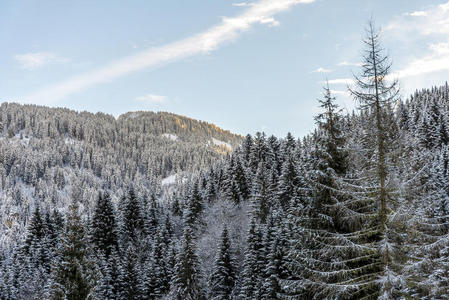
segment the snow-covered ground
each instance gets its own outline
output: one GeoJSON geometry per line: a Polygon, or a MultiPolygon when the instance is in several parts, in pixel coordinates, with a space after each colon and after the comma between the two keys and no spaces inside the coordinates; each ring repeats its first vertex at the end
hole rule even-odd
{"type": "Polygon", "coordinates": [[[67,144],[72,145],[76,143],[76,141],[74,139],[67,137],[64,139],[64,143],[67,144]]]}
{"type": "Polygon", "coordinates": [[[178,138],[178,136],[173,134],[165,133],[163,134],[162,135],[162,136],[167,138],[173,141],[176,141],[178,138]]]}
{"type": "Polygon", "coordinates": [[[171,175],[163,179],[162,178],[161,184],[162,186],[166,185],[170,185],[175,183],[177,178],[177,174],[172,174],[174,175],[171,175]]]}
{"type": "Polygon", "coordinates": [[[30,138],[22,129],[19,133],[14,136],[14,139],[19,141],[22,145],[27,146],[28,146],[30,139],[30,138]]]}
{"type": "Polygon", "coordinates": [[[130,114],[129,114],[128,118],[133,119],[139,116],[139,113],[138,112],[134,112],[130,114]]]}
{"type": "Polygon", "coordinates": [[[212,141],[214,145],[220,146],[224,146],[230,148],[231,150],[233,149],[231,145],[229,143],[213,138],[212,137],[212,141]]]}

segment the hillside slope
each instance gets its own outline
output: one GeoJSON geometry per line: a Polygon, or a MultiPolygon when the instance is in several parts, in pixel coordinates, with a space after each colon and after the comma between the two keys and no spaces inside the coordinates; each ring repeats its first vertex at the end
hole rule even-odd
{"type": "Polygon", "coordinates": [[[231,133],[212,124],[165,112],[130,112],[122,115],[117,119],[110,115],[99,113],[79,112],[62,108],[51,108],[33,105],[21,105],[13,103],[3,103],[0,108],[0,208],[3,213],[1,222],[2,241],[6,242],[23,232],[28,218],[36,203],[46,207],[66,208],[70,198],[77,197],[84,207],[91,207],[99,189],[104,190],[117,195],[131,183],[137,187],[142,194],[159,194],[161,181],[177,173],[198,171],[218,160],[228,153],[242,141],[242,137],[231,133]]]}

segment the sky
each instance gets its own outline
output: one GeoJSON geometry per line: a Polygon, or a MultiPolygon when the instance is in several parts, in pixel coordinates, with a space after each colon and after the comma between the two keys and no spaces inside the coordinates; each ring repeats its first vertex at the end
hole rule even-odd
{"type": "Polygon", "coordinates": [[[346,88],[354,74],[359,72],[363,46],[361,40],[368,21],[372,16],[382,33],[382,42],[393,62],[392,73],[400,82],[402,98],[406,98],[417,89],[443,85],[449,78],[449,1],[433,0],[262,0],[249,2],[192,0],[186,1],[163,0],[133,1],[96,0],[92,1],[2,0],[0,4],[0,102],[16,102],[108,113],[117,117],[125,112],[138,110],[167,111],[210,122],[239,134],[254,133],[260,131],[284,137],[288,132],[301,137],[314,129],[313,117],[319,112],[317,99],[322,96],[324,82],[327,80],[341,107],[349,113],[356,105],[348,94],[346,88]]]}

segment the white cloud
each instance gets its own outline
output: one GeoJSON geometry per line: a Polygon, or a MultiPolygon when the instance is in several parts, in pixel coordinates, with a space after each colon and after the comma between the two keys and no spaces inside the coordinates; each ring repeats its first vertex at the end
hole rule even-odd
{"type": "Polygon", "coordinates": [[[348,91],[344,90],[330,90],[331,94],[340,95],[347,95],[349,94],[348,91]]]}
{"type": "Polygon", "coordinates": [[[322,67],[319,67],[319,68],[313,71],[313,72],[318,73],[328,73],[333,71],[331,69],[327,69],[322,67]]]}
{"type": "Polygon", "coordinates": [[[441,5],[433,6],[426,10],[410,12],[411,13],[406,13],[392,21],[384,28],[391,33],[404,38],[416,38],[417,35],[445,35],[449,33],[449,2],[441,5]]]}
{"type": "Polygon", "coordinates": [[[447,2],[447,3],[439,5],[439,8],[443,10],[444,11],[449,11],[449,2],[447,2]]]}
{"type": "Polygon", "coordinates": [[[50,52],[38,52],[36,53],[32,53],[20,54],[14,55],[14,59],[20,64],[21,68],[26,69],[35,69],[50,64],[55,64],[64,63],[68,61],[68,60],[50,52]]]}
{"type": "Polygon", "coordinates": [[[242,2],[238,3],[232,3],[232,6],[241,7],[245,7],[255,5],[252,3],[245,2],[242,2]]]}
{"type": "Polygon", "coordinates": [[[267,18],[262,18],[260,21],[261,24],[268,24],[270,26],[278,26],[281,24],[278,21],[271,17],[267,18]]]}
{"type": "Polygon", "coordinates": [[[333,79],[326,81],[330,84],[332,84],[339,85],[337,84],[349,85],[353,83],[355,81],[351,78],[339,78],[337,79],[333,79]]]}
{"type": "MultiPolygon", "coordinates": [[[[416,89],[416,79],[418,79],[424,82],[428,74],[438,72],[449,71],[449,42],[443,42],[441,43],[429,44],[430,53],[422,57],[415,58],[411,60],[402,68],[393,72],[388,76],[387,80],[399,79],[403,80],[407,91],[416,89]],[[411,80],[413,76],[415,79],[411,80]],[[413,89],[411,83],[413,83],[413,89]]],[[[328,80],[329,84],[338,85],[350,85],[354,83],[354,79],[344,78],[328,80]]],[[[444,75],[444,77],[442,81],[447,80],[447,75],[444,75]]],[[[338,90],[333,92],[338,93],[338,90]]]]}
{"type": "Polygon", "coordinates": [[[404,16],[397,18],[386,26],[387,33],[393,35],[398,36],[410,43],[422,43],[423,37],[427,42],[429,51],[424,55],[412,57],[406,64],[406,65],[391,75],[400,78],[404,78],[449,70],[449,40],[447,37],[449,34],[449,1],[443,4],[434,6],[427,9],[404,14],[404,16]],[[418,18],[410,18],[412,17],[420,17],[418,18]]]}
{"type": "Polygon", "coordinates": [[[404,14],[407,15],[415,17],[426,16],[429,14],[425,11],[415,11],[413,12],[404,14]]]}
{"type": "Polygon", "coordinates": [[[98,69],[82,74],[73,77],[69,79],[38,91],[24,98],[27,102],[49,103],[57,101],[71,94],[81,91],[98,84],[109,82],[120,77],[148,68],[158,66],[195,55],[207,54],[226,43],[235,40],[241,33],[246,31],[256,24],[268,24],[275,27],[279,23],[273,19],[274,15],[287,10],[297,4],[314,2],[316,0],[261,0],[247,8],[244,12],[236,17],[228,18],[224,17],[221,23],[205,31],[190,37],[169,44],[144,51],[137,54],[120,59],[98,69]]]}
{"type": "Polygon", "coordinates": [[[414,59],[411,61],[403,68],[393,74],[394,75],[399,78],[421,75],[429,73],[442,71],[449,70],[449,41],[444,43],[430,44],[429,47],[431,53],[423,57],[414,59]]]}
{"type": "Polygon", "coordinates": [[[343,62],[338,63],[338,66],[360,66],[363,64],[361,63],[357,63],[345,61],[341,61],[343,62]]]}
{"type": "Polygon", "coordinates": [[[160,104],[164,103],[168,101],[168,98],[165,96],[153,94],[148,94],[146,95],[137,97],[136,99],[139,103],[140,102],[147,104],[160,104]]]}

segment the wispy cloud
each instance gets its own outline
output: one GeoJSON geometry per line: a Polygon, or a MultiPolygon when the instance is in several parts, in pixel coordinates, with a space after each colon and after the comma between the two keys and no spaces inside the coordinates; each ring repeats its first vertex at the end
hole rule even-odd
{"type": "Polygon", "coordinates": [[[348,91],[344,90],[330,90],[331,94],[340,95],[347,95],[349,94],[348,91]]]}
{"type": "MultiPolygon", "coordinates": [[[[449,71],[449,41],[447,37],[449,33],[449,2],[444,4],[433,6],[425,10],[408,12],[396,18],[385,26],[385,33],[391,37],[398,37],[412,43],[422,43],[423,37],[428,43],[428,50],[426,54],[420,56],[416,56],[410,59],[401,67],[392,72],[388,79],[395,79],[393,78],[403,79],[405,83],[409,82],[411,77],[419,78],[430,73],[445,71],[449,71]]],[[[339,85],[350,85],[354,83],[354,79],[344,78],[331,79],[328,84],[339,85]]],[[[344,61],[338,64],[340,66],[360,66],[362,63],[351,63],[344,61]]]]}
{"type": "Polygon", "coordinates": [[[430,44],[429,47],[431,53],[430,54],[420,58],[417,58],[411,61],[403,68],[393,74],[394,75],[399,78],[421,75],[429,73],[442,71],[449,70],[449,41],[444,43],[430,44]]]}
{"type": "MultiPolygon", "coordinates": [[[[389,75],[387,79],[390,80],[397,78],[398,79],[405,79],[409,77],[424,75],[430,73],[445,71],[449,71],[449,42],[443,42],[429,45],[430,54],[425,56],[413,59],[406,64],[405,67],[393,72],[389,75]]],[[[345,85],[350,85],[354,83],[354,79],[344,78],[339,78],[335,79],[329,80],[329,84],[338,85],[344,84],[345,85]]]]}
{"type": "Polygon", "coordinates": [[[152,94],[148,94],[146,95],[140,96],[136,98],[136,101],[147,104],[160,104],[165,103],[168,101],[168,97],[160,95],[152,94]]]}
{"type": "Polygon", "coordinates": [[[355,81],[351,78],[336,78],[338,79],[333,79],[326,81],[330,84],[338,84],[349,85],[353,83],[355,81]]]}
{"type": "Polygon", "coordinates": [[[333,71],[331,69],[327,69],[322,67],[320,67],[313,71],[315,73],[328,73],[333,71]]]}
{"type": "Polygon", "coordinates": [[[30,70],[31,69],[35,69],[50,64],[55,64],[66,63],[68,60],[50,52],[37,52],[35,53],[30,53],[20,54],[14,55],[14,59],[20,64],[21,68],[30,70]]]}
{"type": "Polygon", "coordinates": [[[357,63],[345,61],[343,61],[339,63],[336,65],[341,66],[360,66],[363,64],[361,63],[357,63]]]}
{"type": "Polygon", "coordinates": [[[255,5],[252,3],[244,2],[241,2],[237,3],[232,3],[232,6],[241,7],[245,7],[255,5]]]}
{"type": "Polygon", "coordinates": [[[221,23],[205,31],[195,35],[172,43],[167,45],[158,47],[141,52],[135,55],[129,56],[113,62],[108,65],[86,73],[75,76],[67,80],[48,87],[38,91],[24,98],[26,102],[50,103],[55,102],[71,94],[81,91],[98,84],[109,82],[120,77],[148,68],[158,66],[196,55],[205,54],[209,53],[226,43],[234,40],[243,32],[247,31],[253,26],[257,24],[267,24],[274,26],[279,24],[274,18],[275,14],[285,11],[298,4],[315,2],[315,0],[263,0],[253,4],[241,14],[233,18],[223,17],[221,23]]]}
{"type": "Polygon", "coordinates": [[[406,65],[391,75],[399,78],[403,78],[422,75],[430,73],[449,70],[449,2],[429,7],[428,9],[406,13],[402,16],[397,18],[386,26],[387,34],[399,36],[411,43],[422,43],[422,39],[426,40],[428,44],[428,52],[424,55],[412,57],[406,65]]]}
{"type": "Polygon", "coordinates": [[[429,14],[425,11],[416,11],[409,13],[405,13],[404,15],[408,16],[417,17],[423,16],[427,16],[429,14]]]}
{"type": "Polygon", "coordinates": [[[419,35],[445,35],[449,33],[449,1],[447,3],[430,7],[429,9],[425,10],[406,13],[387,24],[385,30],[391,34],[395,34],[404,38],[415,38],[419,35]],[[413,35],[409,34],[413,31],[413,35]]]}

